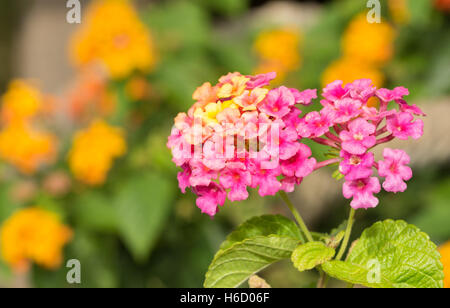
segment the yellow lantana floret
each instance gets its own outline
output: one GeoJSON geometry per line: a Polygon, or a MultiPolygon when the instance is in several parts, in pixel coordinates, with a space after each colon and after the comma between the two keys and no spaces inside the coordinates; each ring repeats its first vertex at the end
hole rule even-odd
{"type": "Polygon", "coordinates": [[[89,185],[100,185],[104,183],[108,172],[111,168],[114,160],[126,153],[126,143],[121,129],[110,126],[105,121],[97,120],[92,123],[88,129],[78,132],[75,137],[72,148],[69,154],[69,164],[72,171],[77,179],[89,185]]]}
{"type": "Polygon", "coordinates": [[[135,70],[146,72],[150,71],[155,65],[155,52],[152,39],[148,30],[145,25],[141,22],[136,11],[128,0],[96,0],[89,8],[82,26],[73,38],[71,52],[74,63],[78,66],[82,66],[95,62],[100,62],[105,66],[113,78],[122,78],[126,77],[135,70]]]}
{"type": "Polygon", "coordinates": [[[34,261],[37,264],[50,269],[54,269],[61,265],[62,259],[62,252],[63,246],[72,238],[72,231],[66,226],[61,223],[59,217],[52,213],[36,207],[18,211],[5,221],[1,229],[1,253],[4,260],[12,267],[16,270],[22,271],[27,269],[30,261],[34,261]]]}

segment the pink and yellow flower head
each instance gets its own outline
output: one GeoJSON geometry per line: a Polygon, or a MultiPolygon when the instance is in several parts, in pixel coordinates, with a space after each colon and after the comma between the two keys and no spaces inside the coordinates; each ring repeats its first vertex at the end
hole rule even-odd
{"type": "Polygon", "coordinates": [[[403,192],[406,188],[406,182],[413,176],[409,166],[409,157],[404,151],[384,148],[384,159],[376,163],[371,149],[395,138],[404,140],[409,138],[418,139],[423,133],[423,121],[414,117],[425,115],[416,105],[409,105],[403,98],[410,93],[406,88],[398,87],[393,90],[377,89],[368,78],[357,80],[344,86],[342,81],[336,81],[323,88],[322,110],[309,112],[300,117],[301,111],[295,106],[311,104],[313,99],[317,97],[316,90],[300,91],[282,86],[271,90],[265,88],[274,77],[274,73],[252,76],[244,76],[237,73],[230,73],[220,79],[217,85],[205,84],[193,94],[197,101],[187,113],[180,113],[175,120],[175,124],[168,142],[175,164],[184,170],[178,174],[179,187],[184,193],[188,187],[198,196],[197,205],[203,212],[213,216],[228,197],[230,201],[246,200],[248,196],[247,187],[256,188],[261,196],[272,195],[281,190],[291,192],[303,179],[316,169],[332,164],[339,164],[339,170],[345,179],[343,190],[344,197],[350,199],[352,208],[372,208],[378,205],[378,199],[373,195],[381,191],[381,187],[390,192],[403,192]],[[329,160],[317,163],[308,146],[301,142],[303,138],[308,138],[317,143],[331,147],[337,155],[329,160]],[[373,173],[374,168],[385,179],[382,186],[373,173]],[[377,109],[368,103],[374,100],[378,100],[377,109]],[[391,109],[391,103],[398,107],[391,109]]]}
{"type": "Polygon", "coordinates": [[[69,154],[69,163],[71,170],[77,179],[89,185],[100,185],[105,182],[108,172],[112,168],[113,160],[125,154],[126,150],[126,143],[122,131],[118,128],[110,126],[103,121],[97,120],[92,123],[89,128],[77,133],[74,139],[72,148],[69,154]]]}
{"type": "Polygon", "coordinates": [[[311,158],[311,150],[300,142],[301,137],[295,132],[300,110],[295,107],[300,104],[307,105],[317,96],[314,90],[300,91],[283,87],[270,90],[266,88],[277,74],[271,73],[254,76],[245,76],[238,73],[231,73],[220,78],[216,86],[206,83],[196,90],[193,97],[196,101],[187,113],[180,113],[175,120],[175,124],[167,146],[172,150],[173,161],[184,170],[178,174],[180,189],[184,192],[189,187],[197,196],[197,206],[205,213],[212,216],[216,214],[219,205],[223,205],[227,197],[231,201],[245,200],[248,196],[248,187],[257,188],[260,196],[273,195],[282,189],[292,191],[295,184],[300,183],[302,178],[313,171],[316,161],[311,158]]]}
{"type": "Polygon", "coordinates": [[[343,86],[343,81],[336,81],[326,86],[322,94],[324,98],[321,102],[323,107],[320,112],[314,111],[307,114],[302,118],[297,126],[297,130],[300,136],[309,138],[318,143],[326,145],[340,152],[340,156],[328,161],[332,163],[339,163],[339,170],[344,177],[343,194],[345,198],[353,198],[351,204],[352,208],[371,208],[377,206],[379,200],[373,195],[380,192],[381,188],[379,179],[373,175],[373,169],[378,170],[378,175],[385,179],[382,186],[388,192],[404,192],[407,186],[405,182],[412,178],[412,172],[408,166],[410,158],[405,151],[385,148],[383,154],[384,159],[378,162],[374,162],[374,156],[371,149],[378,145],[388,142],[395,138],[405,140],[409,138],[418,139],[423,135],[423,121],[414,117],[425,114],[415,105],[409,105],[403,98],[410,93],[406,88],[398,87],[393,90],[383,89],[377,89],[369,79],[361,79],[343,86]],[[375,108],[368,103],[377,99],[379,107],[375,108]],[[391,108],[391,103],[398,108],[391,108]]]}
{"type": "Polygon", "coordinates": [[[155,66],[155,52],[152,39],[148,30],[144,24],[140,21],[137,13],[128,0],[95,0],[88,10],[85,18],[81,27],[75,35],[72,42],[71,52],[74,63],[78,66],[83,66],[97,62],[101,63],[106,67],[112,78],[122,78],[126,77],[136,70],[146,72],[150,71],[155,66]]]}
{"type": "Polygon", "coordinates": [[[62,261],[62,250],[65,244],[69,242],[72,236],[72,231],[66,226],[62,224],[58,216],[50,212],[36,207],[32,207],[18,211],[5,221],[1,229],[1,253],[4,260],[13,268],[18,271],[22,271],[27,270],[30,261],[47,268],[52,269],[59,267],[62,261]]]}

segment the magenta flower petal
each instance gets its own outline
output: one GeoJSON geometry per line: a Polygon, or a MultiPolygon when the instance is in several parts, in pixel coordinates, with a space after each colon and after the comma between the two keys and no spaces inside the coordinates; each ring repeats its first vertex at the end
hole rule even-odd
{"type": "Polygon", "coordinates": [[[379,175],[386,178],[383,184],[383,188],[387,191],[396,193],[397,192],[402,192],[406,190],[407,184],[403,181],[409,181],[412,177],[412,171],[410,167],[406,166],[410,161],[408,154],[402,150],[394,150],[389,148],[385,148],[383,154],[385,160],[378,162],[379,168],[379,175]]]}

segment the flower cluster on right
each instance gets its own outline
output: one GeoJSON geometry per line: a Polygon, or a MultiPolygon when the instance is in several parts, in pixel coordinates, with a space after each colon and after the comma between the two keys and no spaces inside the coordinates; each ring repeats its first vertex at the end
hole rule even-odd
{"type": "Polygon", "coordinates": [[[423,135],[423,121],[414,116],[426,116],[417,105],[410,105],[404,100],[404,96],[409,95],[409,90],[401,86],[391,90],[382,88],[378,89],[372,85],[371,80],[361,79],[343,86],[343,81],[336,81],[328,85],[323,91],[322,110],[310,112],[303,117],[297,127],[299,135],[304,138],[309,138],[316,142],[333,148],[335,153],[339,150],[339,156],[331,159],[324,164],[339,163],[339,172],[346,178],[343,187],[343,196],[348,199],[353,198],[351,205],[354,209],[363,208],[372,208],[378,205],[378,199],[373,195],[379,193],[382,187],[389,192],[404,192],[407,186],[405,182],[412,178],[412,170],[407,166],[411,160],[404,150],[385,148],[383,152],[383,159],[377,162],[371,150],[376,146],[390,141],[396,138],[403,140],[410,138],[417,139],[423,135]],[[377,98],[379,102],[378,109],[366,103],[373,97],[377,98]],[[373,174],[374,169],[378,170],[378,175],[384,179],[382,185],[377,177],[373,174]],[[390,103],[394,104],[399,108],[391,108],[390,103]]]}

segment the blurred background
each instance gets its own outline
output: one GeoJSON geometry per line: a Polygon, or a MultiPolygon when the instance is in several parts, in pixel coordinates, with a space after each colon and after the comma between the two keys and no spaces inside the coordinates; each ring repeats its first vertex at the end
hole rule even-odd
{"type": "MultiPolygon", "coordinates": [[[[380,205],[375,209],[358,211],[354,237],[378,219],[402,219],[417,225],[439,246],[450,239],[450,22],[450,0],[381,0],[381,24],[368,24],[366,1],[356,0],[316,1],[197,0],[132,1],[122,0],[81,0],[81,24],[67,22],[66,0],[0,0],[0,224],[0,287],[201,287],[207,268],[220,244],[230,231],[252,216],[272,213],[289,214],[279,199],[258,197],[253,191],[246,202],[226,203],[213,220],[196,208],[192,193],[181,194],[175,177],[178,172],[165,145],[175,116],[193,105],[192,92],[205,81],[214,82],[222,75],[236,71],[247,74],[277,71],[275,82],[300,89],[320,88],[330,81],[369,78],[379,87],[406,86],[411,91],[408,102],[418,104],[425,112],[425,136],[419,141],[403,141],[389,146],[406,149],[410,153],[414,175],[405,193],[380,195],[380,205]],[[68,259],[78,259],[81,263],[81,285],[69,285],[66,280],[68,259]]],[[[314,173],[290,195],[311,229],[326,232],[342,223],[348,214],[349,203],[341,194],[342,183],[331,178],[334,169],[314,173]]],[[[282,262],[260,273],[274,287],[310,287],[317,277],[314,272],[298,273],[289,262],[282,262]]],[[[323,157],[324,149],[312,144],[316,156],[323,157]]]]}

